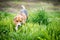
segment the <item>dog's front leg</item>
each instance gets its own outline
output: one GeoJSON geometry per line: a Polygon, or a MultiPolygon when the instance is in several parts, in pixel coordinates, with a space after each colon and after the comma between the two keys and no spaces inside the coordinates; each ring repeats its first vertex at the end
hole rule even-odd
{"type": "Polygon", "coordinates": [[[18,28],[18,25],[16,25],[15,29],[17,32],[18,28]]]}

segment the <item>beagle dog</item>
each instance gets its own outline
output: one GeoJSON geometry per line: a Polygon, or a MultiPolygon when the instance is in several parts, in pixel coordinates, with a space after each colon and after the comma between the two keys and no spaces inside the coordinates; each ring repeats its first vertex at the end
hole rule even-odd
{"type": "Polygon", "coordinates": [[[19,14],[14,18],[14,22],[16,26],[15,29],[18,30],[18,27],[22,25],[20,24],[25,24],[25,23],[27,19],[28,18],[26,14],[27,14],[27,13],[24,6],[22,6],[22,10],[21,10],[20,14],[19,14]]]}

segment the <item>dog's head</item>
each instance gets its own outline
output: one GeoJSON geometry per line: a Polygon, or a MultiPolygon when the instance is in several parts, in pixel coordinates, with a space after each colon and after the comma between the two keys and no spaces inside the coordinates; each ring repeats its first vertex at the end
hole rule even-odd
{"type": "Polygon", "coordinates": [[[21,24],[25,24],[27,17],[24,13],[18,15],[14,18],[14,22],[16,26],[21,26],[21,24]]]}
{"type": "Polygon", "coordinates": [[[23,20],[21,15],[19,15],[14,18],[14,22],[16,26],[21,26],[23,20]]]}

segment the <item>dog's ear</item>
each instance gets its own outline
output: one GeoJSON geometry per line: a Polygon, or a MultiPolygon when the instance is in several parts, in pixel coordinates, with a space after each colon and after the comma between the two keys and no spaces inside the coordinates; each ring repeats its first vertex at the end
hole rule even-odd
{"type": "Polygon", "coordinates": [[[17,17],[16,17],[12,20],[16,20],[17,17]]]}

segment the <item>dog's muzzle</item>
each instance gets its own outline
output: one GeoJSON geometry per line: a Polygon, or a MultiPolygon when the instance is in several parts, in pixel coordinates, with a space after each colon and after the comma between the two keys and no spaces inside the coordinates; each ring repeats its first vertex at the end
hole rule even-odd
{"type": "Polygon", "coordinates": [[[17,30],[19,29],[17,28],[21,26],[21,24],[22,23],[18,22],[15,28],[17,30]]]}
{"type": "Polygon", "coordinates": [[[22,25],[21,24],[19,21],[17,24],[18,27],[22,25]]]}

